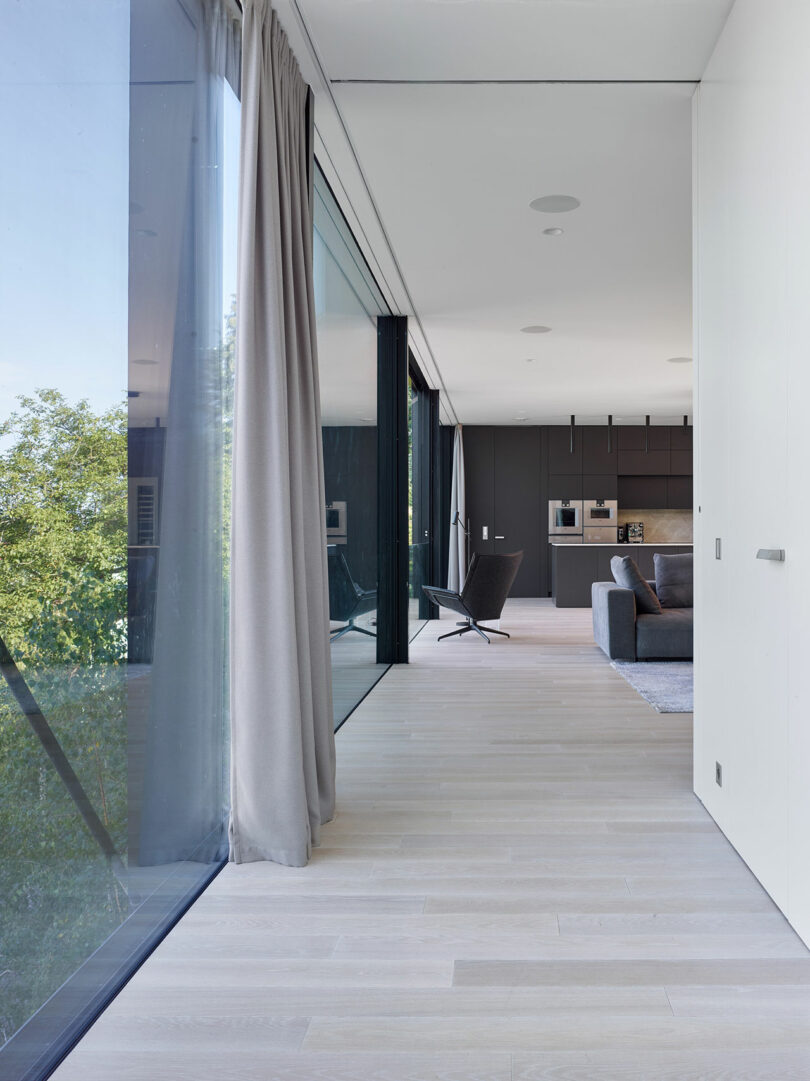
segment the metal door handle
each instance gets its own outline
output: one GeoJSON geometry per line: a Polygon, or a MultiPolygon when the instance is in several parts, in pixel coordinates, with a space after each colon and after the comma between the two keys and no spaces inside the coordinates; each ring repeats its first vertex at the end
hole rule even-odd
{"type": "Polygon", "coordinates": [[[785,549],[758,549],[756,556],[757,559],[776,561],[785,561],[785,549]]]}

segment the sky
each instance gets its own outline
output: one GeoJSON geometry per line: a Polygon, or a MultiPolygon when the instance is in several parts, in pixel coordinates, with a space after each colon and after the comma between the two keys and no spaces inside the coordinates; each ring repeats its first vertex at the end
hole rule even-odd
{"type": "Polygon", "coordinates": [[[0,5],[0,146],[5,147],[0,166],[0,414],[7,417],[20,393],[30,394],[37,387],[57,387],[72,401],[85,396],[97,410],[109,407],[125,398],[127,361],[129,0],[4,0],[0,5]]]}
{"type": "MultiPolygon", "coordinates": [[[[130,0],[0,0],[0,146],[10,149],[0,157],[0,409],[0,420],[15,409],[17,394],[32,394],[38,387],[59,388],[71,402],[85,397],[99,411],[124,401],[127,387],[128,307],[130,0]]],[[[235,291],[237,173],[239,133],[239,103],[226,85],[223,266],[224,311],[235,291]]]]}

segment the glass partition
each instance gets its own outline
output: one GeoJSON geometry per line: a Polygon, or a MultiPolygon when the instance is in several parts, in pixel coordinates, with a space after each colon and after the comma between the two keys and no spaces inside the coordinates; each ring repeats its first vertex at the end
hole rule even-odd
{"type": "Polygon", "coordinates": [[[430,553],[430,453],[429,410],[426,406],[426,389],[411,371],[409,378],[409,404],[408,419],[409,441],[409,603],[408,636],[410,642],[420,632],[429,616],[429,602],[422,589],[423,585],[439,585],[429,581],[430,553]]]}
{"type": "Polygon", "coordinates": [[[377,555],[377,316],[389,311],[321,171],[317,169],[315,184],[314,276],[319,360],[325,486],[331,646],[335,726],[339,726],[389,666],[376,661],[377,555]]]}
{"type": "Polygon", "coordinates": [[[3,244],[0,301],[4,331],[0,352],[0,752],[0,1077],[43,1076],[227,856],[227,541],[239,110],[228,42],[237,29],[213,0],[42,0],[0,6],[0,130],[15,168],[0,171],[3,244]]]}

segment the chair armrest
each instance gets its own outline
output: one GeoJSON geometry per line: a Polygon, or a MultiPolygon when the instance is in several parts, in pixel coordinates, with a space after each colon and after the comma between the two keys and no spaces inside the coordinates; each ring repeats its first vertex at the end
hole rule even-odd
{"type": "Polygon", "coordinates": [[[636,660],[636,600],[633,591],[608,582],[598,582],[592,584],[592,611],[594,635],[595,641],[611,659],[636,660]]]}
{"type": "Polygon", "coordinates": [[[423,585],[422,589],[425,594],[434,604],[445,607],[462,615],[469,617],[469,613],[466,608],[459,594],[453,591],[437,587],[423,585]]]}

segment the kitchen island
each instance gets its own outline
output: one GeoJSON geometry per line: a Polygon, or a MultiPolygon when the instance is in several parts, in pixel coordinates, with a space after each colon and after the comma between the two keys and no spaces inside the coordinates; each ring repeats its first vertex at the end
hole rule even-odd
{"type": "Polygon", "coordinates": [[[645,578],[654,579],[654,564],[653,557],[655,553],[670,554],[692,552],[694,545],[682,543],[655,543],[589,544],[564,544],[552,542],[551,574],[552,584],[552,596],[557,607],[591,607],[591,585],[597,581],[614,581],[609,562],[614,555],[629,555],[635,560],[645,578]]]}

